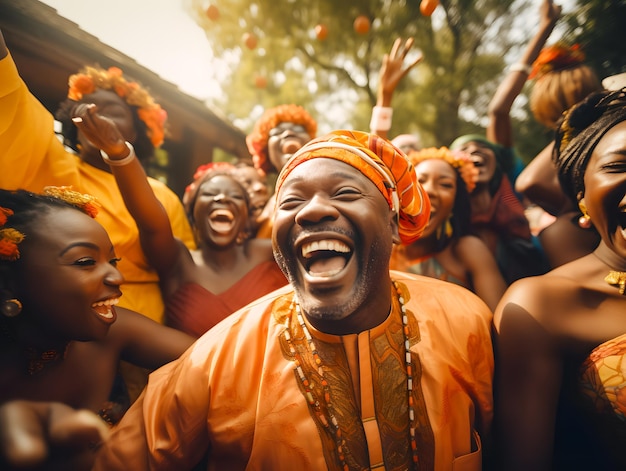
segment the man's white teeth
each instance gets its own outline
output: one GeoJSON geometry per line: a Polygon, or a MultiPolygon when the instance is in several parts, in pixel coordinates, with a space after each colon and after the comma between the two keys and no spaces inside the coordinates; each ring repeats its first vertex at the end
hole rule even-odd
{"type": "Polygon", "coordinates": [[[324,251],[331,251],[343,253],[350,253],[350,248],[346,244],[338,240],[334,240],[324,240],[316,241],[303,245],[302,250],[302,256],[306,258],[311,256],[312,252],[323,250],[324,251]]]}

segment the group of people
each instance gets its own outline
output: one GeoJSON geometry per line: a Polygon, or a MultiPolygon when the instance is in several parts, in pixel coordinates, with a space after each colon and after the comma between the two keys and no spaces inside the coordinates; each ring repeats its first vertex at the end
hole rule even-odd
{"type": "MultiPolygon", "coordinates": [[[[68,98],[59,109],[65,143],[55,137],[50,113],[27,91],[0,36],[0,163],[11,171],[0,174],[0,461],[3,469],[295,469],[513,469],[623,469],[626,465],[620,446],[626,438],[625,391],[626,320],[621,314],[626,298],[626,88],[590,87],[561,106],[549,123],[555,130],[554,141],[525,169],[514,151],[509,110],[531,72],[537,85],[584,66],[579,59],[546,69],[541,55],[560,14],[559,5],[543,0],[537,32],[490,102],[487,134],[462,136],[448,146],[423,148],[419,137],[406,134],[390,140],[392,95],[398,83],[422,58],[403,64],[413,42],[398,39],[384,59],[370,132],[338,130],[317,138],[317,122],[299,105],[283,105],[267,111],[247,138],[253,166],[213,162],[199,167],[181,199],[145,173],[142,162],[164,138],[166,114],[143,87],[127,80],[119,69],[89,67],[70,78],[68,98]],[[524,206],[529,201],[543,205],[560,226],[561,248],[577,244],[575,253],[556,253],[531,233],[524,206]],[[121,367],[124,363],[151,370],[147,383],[121,367]]],[[[533,103],[539,119],[553,89],[537,87],[533,103]]]]}

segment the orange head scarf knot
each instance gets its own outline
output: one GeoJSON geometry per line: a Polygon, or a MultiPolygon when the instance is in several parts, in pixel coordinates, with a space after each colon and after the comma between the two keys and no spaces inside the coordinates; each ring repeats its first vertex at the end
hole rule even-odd
{"type": "Polygon", "coordinates": [[[270,173],[274,168],[268,157],[268,143],[270,131],[276,127],[281,123],[291,123],[304,126],[307,132],[312,139],[316,136],[317,128],[317,123],[305,109],[300,106],[293,104],[283,104],[266,110],[256,123],[253,131],[246,137],[246,141],[248,149],[253,158],[254,166],[265,174],[270,173]]]}
{"type": "Polygon", "coordinates": [[[329,158],[341,161],[357,169],[373,182],[388,202],[390,208],[398,214],[399,233],[402,244],[409,244],[419,238],[428,223],[430,214],[430,203],[426,193],[418,182],[412,165],[403,153],[388,141],[375,135],[357,131],[338,130],[309,142],[293,155],[282,170],[276,184],[276,193],[278,194],[286,178],[297,165],[314,158],[329,158]]]}

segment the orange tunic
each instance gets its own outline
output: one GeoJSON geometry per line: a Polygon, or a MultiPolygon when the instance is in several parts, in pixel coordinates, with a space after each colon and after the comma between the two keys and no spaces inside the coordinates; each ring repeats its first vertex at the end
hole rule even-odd
{"type": "MultiPolygon", "coordinates": [[[[10,55],[0,61],[0,165],[0,189],[24,189],[39,193],[46,185],[71,186],[77,191],[90,194],[97,197],[102,207],[96,219],[105,227],[115,247],[117,256],[121,258],[118,266],[125,278],[120,306],[139,312],[159,322],[163,319],[163,304],[156,271],[151,268],[143,254],[135,221],[127,210],[113,175],[83,162],[80,158],[66,150],[54,132],[53,118],[49,111],[32,95],[20,77],[10,55]]],[[[149,183],[168,214],[174,234],[189,247],[195,247],[192,233],[180,200],[176,194],[160,181],[149,177],[149,183]]]]}
{"type": "MultiPolygon", "coordinates": [[[[325,396],[299,323],[294,320],[293,289],[288,285],[238,311],[207,332],[180,358],[153,373],[143,394],[129,410],[102,449],[94,469],[98,471],[190,469],[204,457],[206,470],[241,469],[301,470],[339,469],[337,446],[314,409],[310,408],[285,333],[286,328],[304,361],[303,369],[320,399],[325,396]]],[[[408,315],[414,387],[413,398],[417,420],[418,454],[422,470],[481,470],[480,433],[488,431],[491,422],[493,360],[490,333],[491,314],[484,302],[462,287],[434,279],[392,271],[403,292],[408,315]]],[[[410,454],[404,341],[398,301],[395,295],[391,313],[381,325],[357,335],[333,336],[309,328],[321,355],[323,372],[330,385],[329,399],[347,445],[341,449],[350,470],[373,466],[369,459],[382,458],[386,469],[410,469],[410,454]]],[[[322,416],[329,407],[324,400],[321,406],[322,416]]]]}

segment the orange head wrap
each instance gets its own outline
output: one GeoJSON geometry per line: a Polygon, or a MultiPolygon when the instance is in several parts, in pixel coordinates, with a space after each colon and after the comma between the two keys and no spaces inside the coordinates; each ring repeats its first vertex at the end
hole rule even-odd
{"type": "Polygon", "coordinates": [[[427,195],[418,182],[412,165],[403,153],[388,141],[377,136],[363,132],[339,130],[311,141],[294,154],[281,171],[276,184],[276,193],[278,194],[283,183],[292,170],[300,164],[314,158],[329,158],[341,161],[357,169],[373,182],[388,202],[390,208],[398,214],[399,233],[402,244],[408,244],[418,239],[428,223],[430,214],[430,202],[427,195]]]}
{"type": "Polygon", "coordinates": [[[266,174],[270,172],[273,168],[272,163],[269,161],[267,153],[269,136],[270,131],[276,127],[281,123],[286,122],[304,126],[307,132],[312,139],[316,136],[317,128],[317,123],[305,109],[300,106],[292,104],[285,104],[266,110],[256,123],[253,132],[246,137],[248,149],[253,159],[254,166],[266,174]]]}

